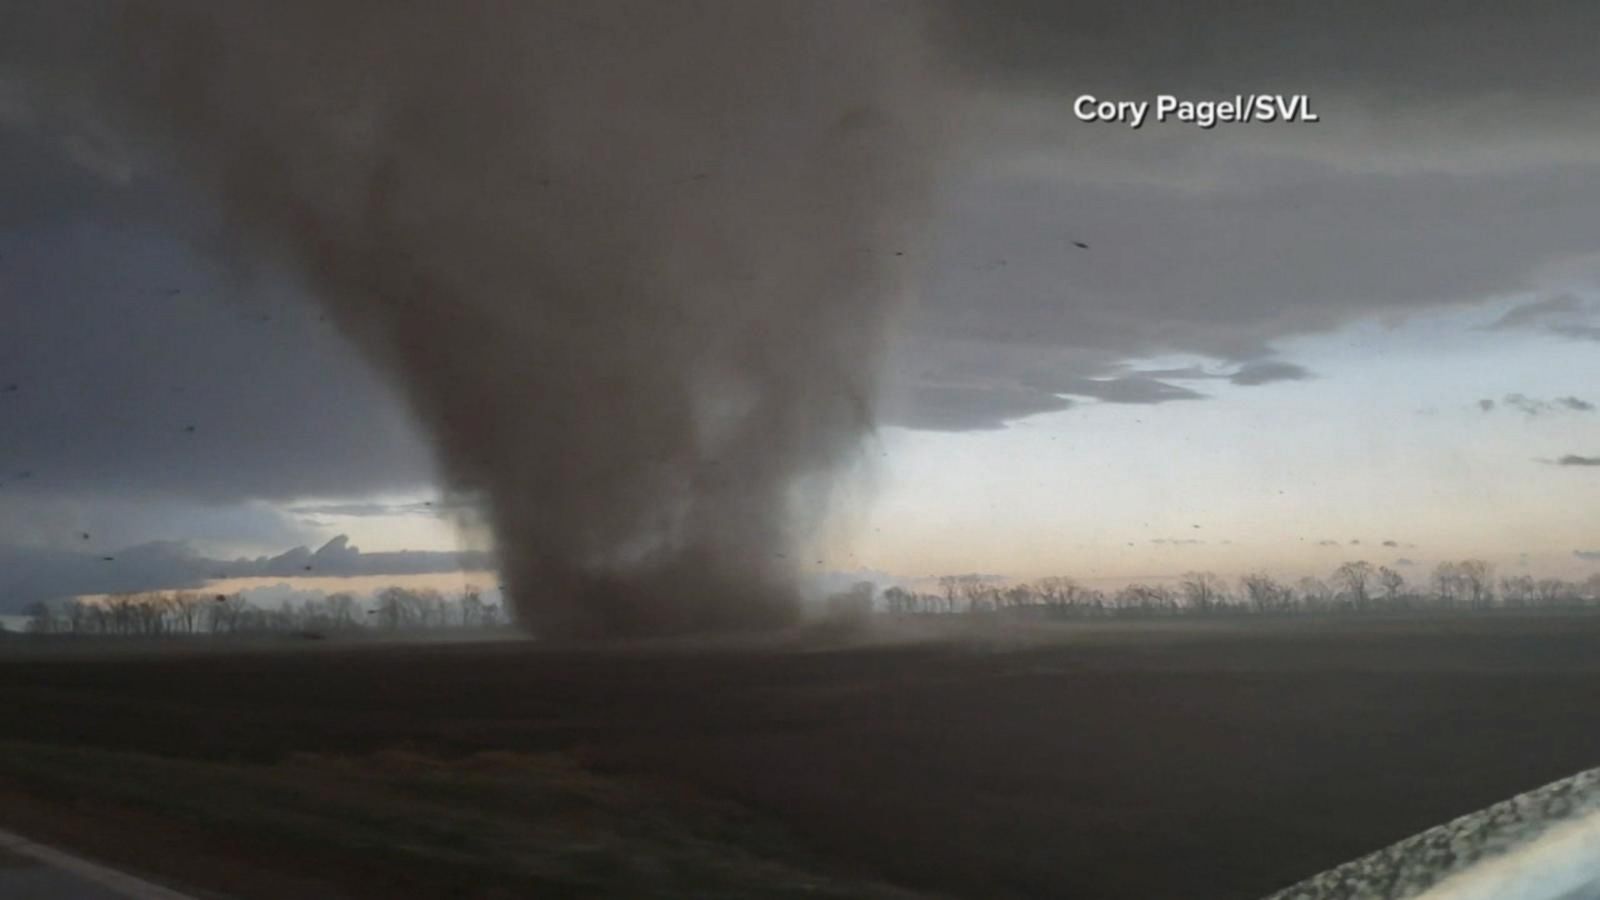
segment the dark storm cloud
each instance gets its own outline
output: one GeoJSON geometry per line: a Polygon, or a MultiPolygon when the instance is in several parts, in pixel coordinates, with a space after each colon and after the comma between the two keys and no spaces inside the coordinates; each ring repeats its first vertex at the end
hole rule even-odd
{"type": "Polygon", "coordinates": [[[1551,168],[1467,177],[1432,172],[1406,175],[1343,172],[1315,166],[1284,184],[1252,184],[1201,191],[1145,183],[1072,178],[1069,165],[1063,176],[997,175],[959,195],[913,326],[924,342],[908,349],[925,360],[939,357],[928,341],[987,343],[994,372],[1006,372],[1011,355],[1060,350],[1059,377],[1094,377],[1121,359],[1179,351],[1246,360],[1261,356],[1276,338],[1335,327],[1360,316],[1420,311],[1436,305],[1503,294],[1523,286],[1536,264],[1548,258],[1587,253],[1600,244],[1600,166],[1551,168]],[[1063,257],[1060,245],[1086,219],[1101,236],[1094,253],[1063,257]],[[1006,247],[1012,263],[998,272],[976,273],[962,267],[963,256],[988,257],[1006,247]],[[1080,352],[1095,357],[1083,364],[1071,357],[1080,352]]]}
{"type": "MultiPolygon", "coordinates": [[[[1528,16],[1489,6],[1357,4],[1363,13],[1306,2],[1275,6],[1272,12],[1171,2],[1113,5],[1011,0],[945,3],[941,34],[976,122],[972,171],[949,187],[943,238],[926,264],[931,271],[908,351],[930,360],[929,347],[962,338],[991,345],[991,378],[1013,378],[1007,351],[1057,348],[1056,371],[1081,378],[1110,374],[1120,360],[1178,352],[1249,363],[1283,337],[1333,328],[1365,315],[1387,317],[1542,288],[1544,265],[1600,249],[1600,122],[1589,99],[1600,86],[1600,67],[1584,43],[1600,18],[1598,8],[1568,4],[1528,16]],[[1077,122],[1070,105],[1079,93],[1139,101],[1159,92],[1200,98],[1260,90],[1310,94],[1324,121],[1314,126],[1248,126],[1207,131],[1171,124],[1140,129],[1077,122]]],[[[1549,330],[1572,337],[1600,336],[1592,323],[1563,320],[1549,330]]]]}
{"type": "MultiPolygon", "coordinates": [[[[1501,401],[1502,406],[1517,410],[1529,416],[1537,416],[1554,412],[1593,412],[1596,408],[1594,404],[1575,396],[1558,397],[1548,401],[1532,397],[1519,393],[1512,393],[1504,396],[1501,401]]],[[[1487,399],[1478,401],[1479,408],[1485,411],[1492,411],[1495,407],[1494,401],[1487,399]]]]}
{"type": "MultiPolygon", "coordinates": [[[[1586,100],[1600,84],[1600,69],[1583,43],[1600,14],[1588,6],[1562,5],[1532,17],[1441,3],[1408,5],[1403,16],[1384,4],[1368,3],[1367,19],[1310,3],[1292,3],[1265,17],[1245,8],[1199,10],[1177,1],[1113,6],[1037,0],[937,2],[937,47],[952,65],[959,91],[977,99],[981,129],[975,167],[952,178],[945,238],[926,261],[926,298],[901,348],[927,363],[925,377],[904,378],[886,421],[926,428],[987,428],[1014,418],[1061,410],[1061,382],[1112,375],[1121,359],[1177,350],[1247,360],[1283,336],[1338,326],[1356,316],[1404,312],[1525,287],[1536,264],[1594,248],[1600,181],[1588,138],[1600,132],[1586,100]],[[1230,94],[1259,87],[1274,91],[1311,92],[1332,111],[1315,127],[1126,132],[1072,121],[1069,102],[1081,91],[1130,98],[1154,92],[1230,94]],[[990,347],[979,378],[948,377],[969,362],[943,359],[944,337],[990,347]],[[1010,357],[1042,347],[1062,351],[1048,366],[1057,378],[1018,375],[1010,357]]],[[[1506,314],[1497,328],[1539,326],[1572,337],[1600,337],[1576,296],[1560,296],[1506,314]]],[[[18,184],[59,182],[72,164],[60,161],[52,177],[35,180],[33,163],[18,184]]],[[[32,193],[43,205],[73,192],[41,187],[32,193]]],[[[1257,384],[1254,365],[1245,361],[1235,383],[1257,384]]]]}
{"type": "Polygon", "coordinates": [[[1550,404],[1544,401],[1535,400],[1519,393],[1505,395],[1501,402],[1506,406],[1510,407],[1530,416],[1535,416],[1548,411],[1553,408],[1550,404]]]}
{"type": "Polygon", "coordinates": [[[178,494],[106,493],[93,484],[67,489],[33,480],[0,484],[0,543],[83,551],[122,547],[155,541],[204,540],[207,546],[233,549],[287,546],[307,539],[305,526],[273,505],[265,502],[209,503],[178,494]]]}
{"type": "Polygon", "coordinates": [[[214,571],[223,577],[334,576],[414,575],[488,568],[494,564],[489,554],[477,551],[394,551],[363,553],[341,534],[314,551],[302,545],[277,556],[227,562],[213,561],[214,571]]]}
{"type": "Polygon", "coordinates": [[[62,224],[86,215],[108,218],[126,214],[129,204],[128,192],[89,171],[69,158],[59,147],[37,136],[10,127],[0,118],[0,182],[5,200],[0,206],[0,233],[62,224]]]}
{"type": "Polygon", "coordinates": [[[1269,12],[1248,5],[1196,4],[1178,0],[1146,0],[1126,4],[1066,2],[1055,0],[945,0],[942,35],[972,77],[1024,91],[1053,91],[1080,79],[1132,89],[1173,92],[1176,88],[1233,92],[1257,84],[1369,93],[1378,98],[1429,100],[1502,91],[1509,86],[1532,97],[1573,96],[1600,80],[1600,68],[1587,38],[1600,30],[1600,11],[1588,3],[1556,2],[1513,11],[1498,4],[1463,4],[1446,0],[1415,0],[1402,4],[1365,0],[1332,6],[1311,0],[1274,3],[1269,12]]]}
{"type": "Polygon", "coordinates": [[[1586,456],[1570,454],[1564,455],[1553,461],[1555,465],[1566,467],[1593,467],[1600,466],[1600,456],[1586,456]]]}
{"type": "Polygon", "coordinates": [[[1125,404],[1156,404],[1180,400],[1202,399],[1204,395],[1190,389],[1146,377],[1135,376],[1107,378],[1066,378],[1061,381],[1060,392],[1074,395],[1088,397],[1110,403],[1125,404]]]}
{"type": "Polygon", "coordinates": [[[1579,559],[1591,562],[1600,562],[1600,550],[1587,551],[1585,550],[1574,550],[1573,555],[1579,559]]]}
{"type": "Polygon", "coordinates": [[[1600,311],[1600,306],[1571,293],[1561,293],[1541,300],[1533,301],[1514,307],[1503,314],[1500,318],[1486,326],[1486,330],[1541,329],[1563,334],[1563,329],[1582,328],[1592,321],[1600,311]]]}
{"type": "Polygon", "coordinates": [[[919,385],[901,395],[904,406],[899,412],[891,408],[887,423],[904,427],[948,431],[992,430],[1006,427],[1007,421],[1044,413],[1065,410],[1073,406],[1072,401],[1052,393],[1022,386],[1008,385],[994,387],[919,385]]]}
{"type": "Polygon", "coordinates": [[[204,561],[184,544],[176,542],[154,542],[109,552],[88,552],[60,549],[28,548],[0,544],[0,609],[13,613],[20,612],[33,602],[85,594],[116,593],[163,589],[189,589],[201,586],[207,579],[204,561]]]}
{"type": "MultiPolygon", "coordinates": [[[[0,294],[7,306],[0,344],[0,472],[31,470],[33,489],[77,494],[176,495],[212,502],[305,495],[343,495],[423,484],[431,475],[428,453],[396,396],[287,285],[263,283],[218,268],[138,212],[131,197],[108,201],[97,177],[79,169],[56,172],[59,162],[36,146],[10,156],[19,169],[0,173],[0,181],[27,184],[43,173],[62,206],[52,209],[44,196],[33,214],[0,228],[0,294]]],[[[0,148],[27,143],[0,130],[0,148]]]]}
{"type": "Polygon", "coordinates": [[[1075,369],[1100,370],[1116,368],[1108,357],[1090,351],[1071,351],[1065,355],[1056,348],[1040,348],[974,340],[913,340],[915,353],[900,353],[881,420],[887,424],[950,431],[995,429],[1016,418],[1072,408],[1075,398],[1118,404],[1150,405],[1174,401],[1202,399],[1207,395],[1139,371],[1090,376],[1072,374],[1075,369]]]}
{"type": "Polygon", "coordinates": [[[439,516],[451,509],[458,508],[459,504],[442,501],[417,501],[404,503],[355,502],[341,503],[299,504],[289,507],[286,511],[300,516],[323,517],[350,517],[439,516]]]}
{"type": "Polygon", "coordinates": [[[1072,397],[1085,398],[1113,404],[1150,405],[1182,400],[1205,399],[1205,395],[1187,388],[1142,376],[1095,378],[1054,375],[1034,384],[1027,381],[981,385],[917,384],[892,395],[884,417],[885,423],[904,427],[950,431],[991,430],[1004,427],[1008,421],[1044,413],[1068,410],[1075,405],[1072,397]]]}
{"type": "Polygon", "coordinates": [[[1312,377],[1311,371],[1302,366],[1290,362],[1269,360],[1247,363],[1228,378],[1232,384],[1244,386],[1255,386],[1285,381],[1304,380],[1312,377]]]}
{"type": "Polygon", "coordinates": [[[199,588],[209,581],[221,578],[398,576],[486,569],[493,564],[486,554],[472,551],[453,552],[409,551],[363,553],[340,535],[314,551],[302,546],[276,556],[226,560],[204,557],[184,541],[151,542],[117,550],[88,551],[63,549],[46,549],[0,545],[0,611],[19,612],[34,602],[78,595],[199,588]]]}
{"type": "Polygon", "coordinates": [[[1214,371],[1198,365],[1169,369],[1138,369],[1134,374],[1148,378],[1168,380],[1225,380],[1234,385],[1247,387],[1264,385],[1284,381],[1304,380],[1316,377],[1306,367],[1287,361],[1270,359],[1248,361],[1231,371],[1214,371]]]}
{"type": "Polygon", "coordinates": [[[1545,299],[1531,302],[1513,308],[1485,328],[1489,330],[1533,330],[1576,340],[1600,340],[1600,301],[1583,298],[1571,293],[1560,293],[1545,299]]]}

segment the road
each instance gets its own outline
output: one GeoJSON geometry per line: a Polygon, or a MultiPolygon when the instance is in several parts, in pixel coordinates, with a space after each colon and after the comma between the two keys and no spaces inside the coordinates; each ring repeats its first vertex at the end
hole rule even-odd
{"type": "Polygon", "coordinates": [[[33,900],[192,900],[188,896],[26,839],[13,833],[0,830],[0,897],[33,900]]]}

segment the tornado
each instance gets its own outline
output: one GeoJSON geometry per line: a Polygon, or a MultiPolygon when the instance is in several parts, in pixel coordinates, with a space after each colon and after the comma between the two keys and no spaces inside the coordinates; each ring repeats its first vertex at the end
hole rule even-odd
{"type": "Polygon", "coordinates": [[[288,0],[266,2],[50,3],[8,12],[7,79],[40,107],[106,135],[210,205],[224,224],[221,254],[292,271],[361,354],[394,380],[435,444],[446,488],[480,500],[518,622],[545,636],[612,636],[769,627],[797,616],[798,553],[814,527],[831,479],[871,430],[885,332],[908,291],[903,267],[928,184],[935,107],[920,11],[914,4],[847,0],[771,3],[730,0],[559,2],[288,0]]]}

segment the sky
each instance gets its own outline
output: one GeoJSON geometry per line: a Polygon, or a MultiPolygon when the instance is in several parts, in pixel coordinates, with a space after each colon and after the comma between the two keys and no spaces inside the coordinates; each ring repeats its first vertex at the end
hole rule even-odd
{"type": "MultiPolygon", "coordinates": [[[[1440,560],[1481,556],[1502,571],[1578,577],[1600,570],[1600,136],[1600,62],[1589,48],[1600,14],[1591,4],[1284,4],[1270,19],[1173,3],[1103,5],[1010,1],[935,4],[931,33],[950,132],[935,189],[906,258],[915,293],[883,354],[879,424],[834,490],[811,564],[818,574],[871,573],[886,580],[973,571],[1024,579],[1058,573],[1109,583],[1207,571],[1324,574],[1348,558],[1395,566],[1419,580],[1440,560]],[[1074,99],[1217,99],[1255,92],[1306,95],[1319,123],[1127,126],[1077,120],[1074,99]]],[[[130,168],[92,133],[54,134],[42,127],[0,58],[0,580],[0,604],[14,609],[44,593],[187,586],[203,575],[329,581],[269,560],[348,535],[366,562],[331,546],[352,578],[448,569],[492,542],[472,508],[439,488],[432,446],[401,393],[344,338],[293,275],[232,268],[192,236],[211,213],[179,187],[130,168]],[[263,559],[205,574],[212,562],[263,559]]]]}

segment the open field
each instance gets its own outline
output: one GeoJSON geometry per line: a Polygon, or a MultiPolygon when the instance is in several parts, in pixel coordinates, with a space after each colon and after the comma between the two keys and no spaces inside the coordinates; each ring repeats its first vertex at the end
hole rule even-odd
{"type": "Polygon", "coordinates": [[[1020,628],[992,623],[924,623],[915,634],[843,648],[805,639],[553,650],[525,643],[220,648],[162,657],[129,652],[98,659],[78,648],[0,650],[0,824],[196,889],[242,896],[650,896],[894,896],[896,890],[967,897],[1253,897],[1444,820],[1600,762],[1600,616],[1502,615],[1440,619],[1296,620],[1020,628]]]}

